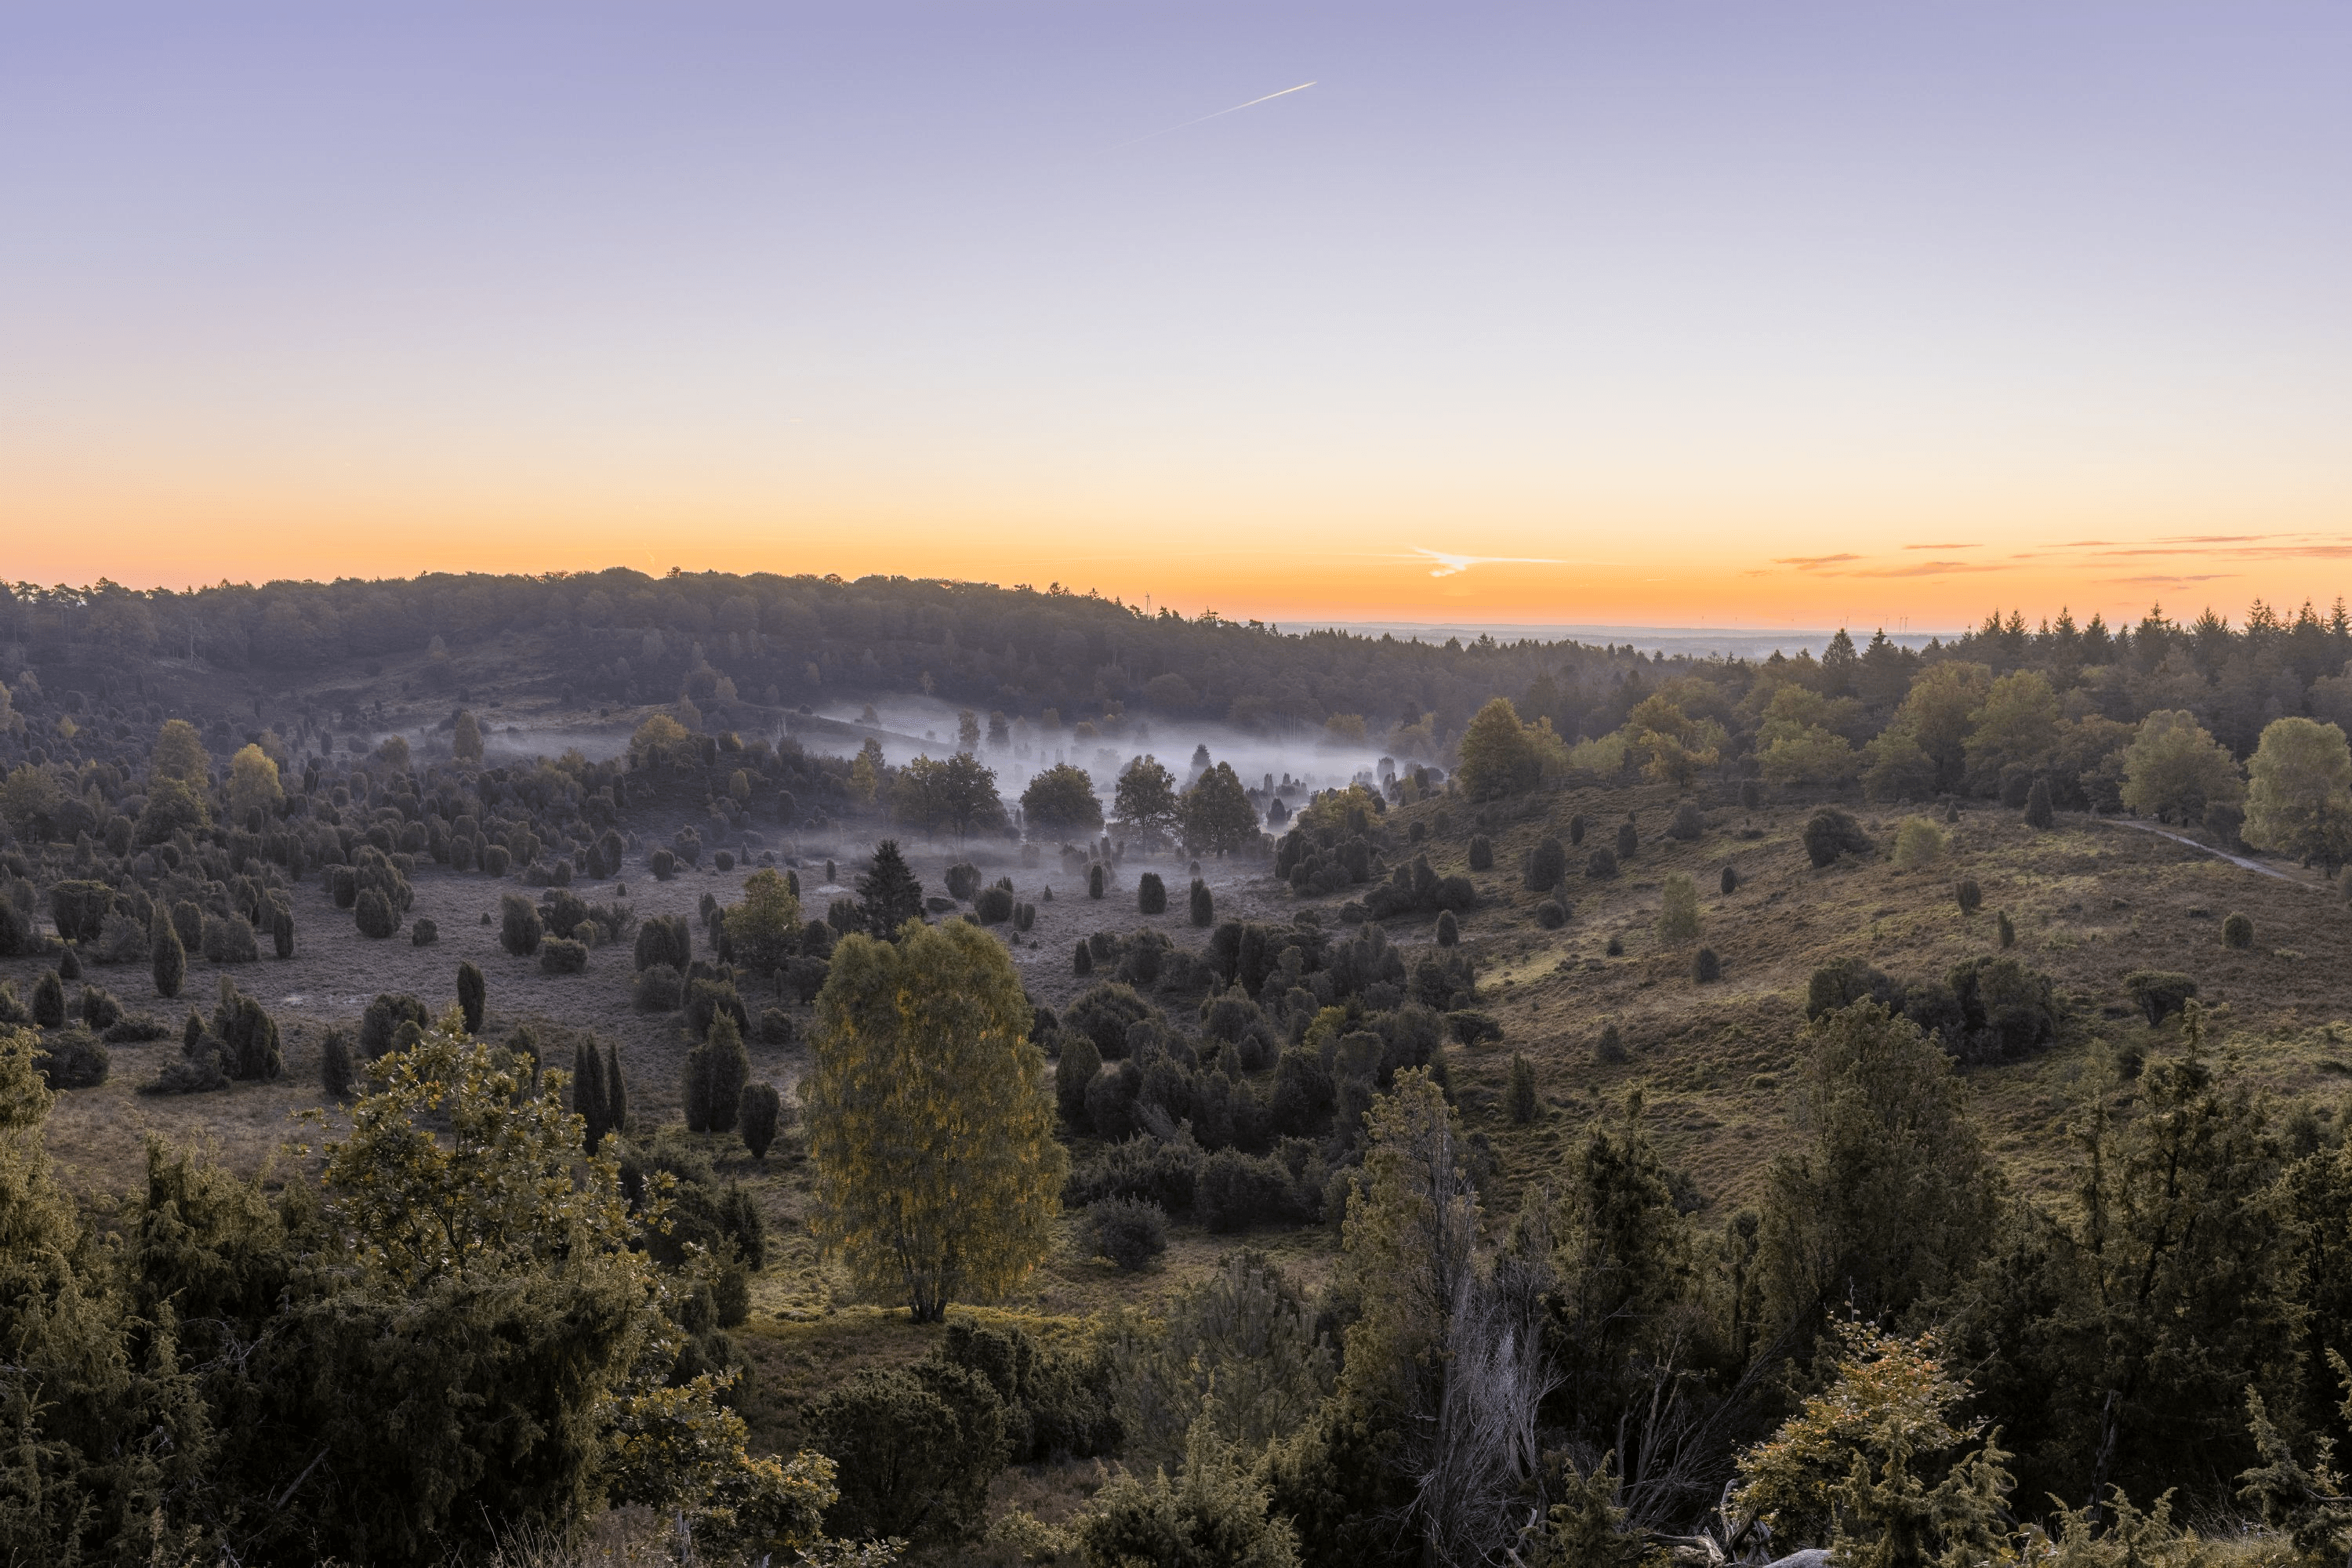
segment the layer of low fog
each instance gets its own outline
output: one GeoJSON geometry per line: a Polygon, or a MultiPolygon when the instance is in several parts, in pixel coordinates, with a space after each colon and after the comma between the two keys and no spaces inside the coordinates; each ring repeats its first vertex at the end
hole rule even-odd
{"type": "MultiPolygon", "coordinates": [[[[1034,719],[1013,721],[1008,744],[989,744],[985,712],[975,712],[984,727],[975,755],[995,771],[1000,793],[1011,809],[1034,774],[1062,762],[1087,769],[1109,815],[1118,774],[1137,755],[1154,755],[1184,786],[1201,771],[1193,765],[1197,748],[1207,747],[1209,763],[1228,763],[1245,786],[1256,790],[1288,776],[1298,788],[1285,794],[1294,806],[1307,793],[1375,778],[1381,752],[1373,746],[1332,744],[1318,729],[1287,740],[1247,734],[1219,723],[1134,713],[1112,723],[1115,732],[1081,740],[1074,735],[1075,721],[1048,732],[1034,719]]],[[[803,728],[794,734],[810,752],[853,756],[869,733],[878,740],[887,763],[899,767],[921,755],[945,759],[958,750],[959,705],[921,697],[903,696],[826,707],[817,716],[849,725],[855,734],[803,728]]]]}

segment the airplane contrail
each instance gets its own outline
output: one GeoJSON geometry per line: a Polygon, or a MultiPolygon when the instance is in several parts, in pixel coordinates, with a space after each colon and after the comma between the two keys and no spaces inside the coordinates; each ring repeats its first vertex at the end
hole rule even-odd
{"type": "Polygon", "coordinates": [[[1318,80],[1310,80],[1201,117],[1164,128],[1117,144],[1109,150],[1115,151],[1184,129],[1318,85],[1318,80]]]}

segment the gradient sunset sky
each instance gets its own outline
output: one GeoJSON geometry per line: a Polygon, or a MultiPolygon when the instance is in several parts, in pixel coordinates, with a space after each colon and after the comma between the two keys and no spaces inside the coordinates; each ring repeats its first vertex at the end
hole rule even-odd
{"type": "Polygon", "coordinates": [[[1253,5],[161,4],[0,4],[0,578],[150,584],[622,565],[1057,581],[1181,608],[1279,618],[1953,628],[1995,605],[2126,616],[2352,592],[2352,5],[2326,3],[1253,5]]]}

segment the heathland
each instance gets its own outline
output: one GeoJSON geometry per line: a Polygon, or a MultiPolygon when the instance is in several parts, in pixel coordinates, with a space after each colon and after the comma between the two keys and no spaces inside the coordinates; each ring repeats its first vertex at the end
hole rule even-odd
{"type": "Polygon", "coordinates": [[[0,964],[11,1450],[0,1539],[44,1561],[422,1562],[606,1550],[647,1560],[1233,1563],[1756,1561],[1810,1545],[1863,1563],[2341,1561],[2352,1521],[2328,1453],[2352,1410],[2352,1148],[2346,1142],[2352,624],[2314,613],[2029,627],[2015,615],[1923,651],[1837,637],[1822,658],[1658,659],[1628,647],[1298,637],[1066,595],[932,583],[607,574],[136,593],[16,590],[0,607],[0,964]]]}

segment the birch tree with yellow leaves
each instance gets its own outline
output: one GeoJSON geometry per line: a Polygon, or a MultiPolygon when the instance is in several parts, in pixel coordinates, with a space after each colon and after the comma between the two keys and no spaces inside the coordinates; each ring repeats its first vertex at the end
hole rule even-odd
{"type": "Polygon", "coordinates": [[[819,1202],[811,1226],[829,1254],[842,1258],[863,1290],[904,1300],[917,1322],[940,1321],[950,1301],[994,1300],[1020,1282],[1049,1251],[1068,1158],[1054,1136],[1055,1108],[1042,1051],[1027,1038],[1032,1012],[1008,952],[992,935],[966,921],[907,926],[895,944],[853,934],[839,943],[815,1008],[814,1068],[805,1086],[807,1142],[819,1202]]]}

